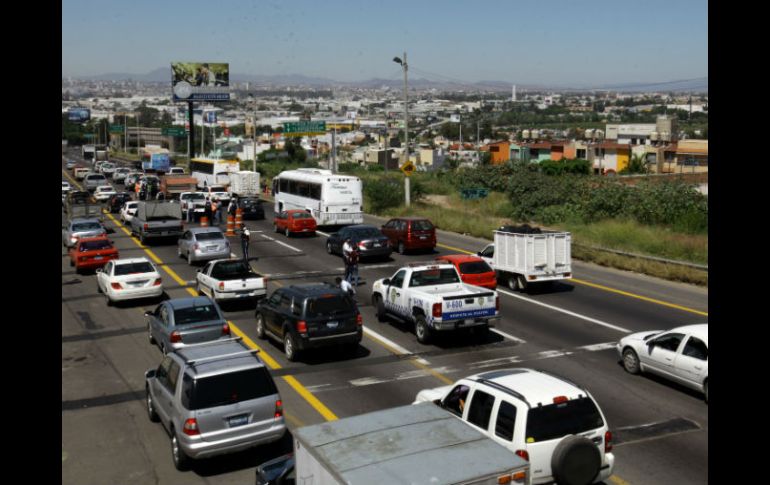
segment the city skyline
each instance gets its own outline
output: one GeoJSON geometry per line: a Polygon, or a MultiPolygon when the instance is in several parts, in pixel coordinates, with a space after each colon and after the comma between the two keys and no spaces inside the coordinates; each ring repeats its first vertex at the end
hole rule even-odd
{"type": "Polygon", "coordinates": [[[152,3],[140,0],[129,5],[112,1],[65,0],[62,5],[62,76],[78,78],[111,73],[131,73],[140,76],[176,61],[229,62],[231,72],[246,76],[299,75],[345,82],[358,82],[373,79],[402,80],[402,67],[391,60],[407,51],[410,79],[472,84],[487,80],[524,85],[595,87],[616,84],[660,83],[708,77],[708,4],[701,0],[677,2],[614,2],[600,0],[586,4],[562,0],[530,5],[523,2],[489,1],[472,5],[455,1],[415,3],[394,0],[382,8],[344,0],[331,0],[321,5],[303,0],[295,0],[289,8],[275,1],[245,3],[227,0],[214,4],[198,1],[152,3]]]}

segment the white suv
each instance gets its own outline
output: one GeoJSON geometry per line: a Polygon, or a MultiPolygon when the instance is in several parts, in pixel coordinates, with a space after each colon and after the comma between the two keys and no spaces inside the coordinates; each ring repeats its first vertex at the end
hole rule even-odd
{"type": "Polygon", "coordinates": [[[556,482],[560,484],[583,485],[600,482],[608,479],[614,469],[614,455],[610,452],[612,435],[598,405],[588,391],[565,379],[537,370],[519,368],[498,370],[471,376],[460,380],[453,385],[421,391],[417,395],[415,403],[431,401],[472,425],[531,464],[531,484],[538,484],[556,482]]]}

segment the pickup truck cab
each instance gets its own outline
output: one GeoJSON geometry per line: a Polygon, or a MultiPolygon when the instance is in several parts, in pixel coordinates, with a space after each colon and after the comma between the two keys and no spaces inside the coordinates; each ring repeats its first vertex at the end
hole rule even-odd
{"type": "Polygon", "coordinates": [[[496,291],[490,290],[462,283],[461,279],[453,265],[442,263],[415,263],[400,269],[391,277],[375,281],[373,285],[372,303],[376,310],[378,320],[384,321],[389,314],[405,321],[414,323],[416,336],[420,343],[427,344],[433,333],[475,328],[484,337],[488,330],[490,323],[499,319],[499,297],[496,291]]]}
{"type": "Polygon", "coordinates": [[[210,262],[203,268],[198,270],[196,277],[198,293],[207,295],[219,304],[223,300],[251,299],[264,298],[266,294],[265,277],[253,271],[248,262],[238,259],[219,259],[210,262]]]}
{"type": "Polygon", "coordinates": [[[208,187],[203,192],[209,197],[211,201],[216,201],[217,203],[221,203],[225,205],[229,204],[231,196],[226,187],[221,185],[213,185],[208,187]]]}

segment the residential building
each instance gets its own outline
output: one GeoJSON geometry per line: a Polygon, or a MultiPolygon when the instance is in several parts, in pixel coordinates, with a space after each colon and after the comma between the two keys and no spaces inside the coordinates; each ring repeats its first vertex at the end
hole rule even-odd
{"type": "Polygon", "coordinates": [[[588,152],[589,157],[588,160],[593,162],[593,168],[596,173],[618,173],[627,167],[630,160],[631,148],[631,144],[622,144],[608,141],[598,143],[590,144],[588,152]]]}
{"type": "Polygon", "coordinates": [[[510,142],[506,140],[489,143],[481,147],[479,151],[490,152],[490,165],[498,165],[510,160],[511,156],[510,142]]]}

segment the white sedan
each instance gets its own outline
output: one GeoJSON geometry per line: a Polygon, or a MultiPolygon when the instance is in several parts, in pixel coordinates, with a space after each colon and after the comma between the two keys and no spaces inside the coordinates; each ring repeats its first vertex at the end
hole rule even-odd
{"type": "Polygon", "coordinates": [[[708,402],[708,323],[680,327],[665,331],[650,331],[634,333],[621,339],[617,345],[617,350],[625,370],[632,374],[643,372],[653,373],[705,394],[705,401],[708,402]]]}
{"type": "Polygon", "coordinates": [[[103,185],[97,187],[94,193],[94,197],[96,201],[104,202],[108,200],[109,198],[117,193],[114,188],[108,185],[103,185]]]}
{"type": "Polygon", "coordinates": [[[138,201],[126,201],[120,211],[120,220],[125,223],[130,223],[133,218],[136,214],[138,206],[138,201]]]}
{"type": "Polygon", "coordinates": [[[145,298],[159,298],[163,296],[163,286],[161,276],[155,266],[146,257],[127,259],[119,259],[111,261],[103,268],[96,271],[97,287],[97,292],[105,294],[108,306],[117,301],[145,298]]]}
{"type": "Polygon", "coordinates": [[[62,200],[64,200],[69,192],[71,191],[71,185],[66,181],[62,181],[62,200]]]}

